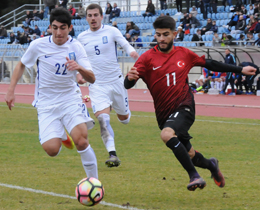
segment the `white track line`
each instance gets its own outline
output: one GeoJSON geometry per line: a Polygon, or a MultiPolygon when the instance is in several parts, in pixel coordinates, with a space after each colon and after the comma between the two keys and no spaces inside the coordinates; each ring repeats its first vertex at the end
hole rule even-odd
{"type": "MultiPolygon", "coordinates": [[[[233,122],[225,121],[209,120],[203,120],[197,119],[194,121],[204,122],[219,123],[233,124],[240,125],[250,125],[259,126],[260,124],[258,123],[247,123],[233,122]]],[[[140,117],[151,118],[155,118],[155,116],[138,115],[137,115],[130,115],[133,117],[140,117]]],[[[16,106],[14,107],[18,108],[31,109],[35,109],[37,108],[32,107],[16,106]]],[[[8,107],[5,105],[0,105],[0,107],[8,107]]],[[[115,115],[115,113],[110,113],[113,115],[115,115]]],[[[88,112],[92,113],[91,111],[88,112]]]]}
{"type": "MultiPolygon", "coordinates": [[[[56,193],[50,192],[29,188],[18,186],[8,184],[0,183],[0,186],[14,189],[26,191],[36,193],[47,195],[58,197],[67,198],[76,200],[76,197],[62,194],[58,194],[56,193]]],[[[135,210],[142,210],[144,209],[140,209],[132,207],[123,206],[111,203],[105,202],[106,201],[101,201],[100,203],[101,205],[110,206],[122,209],[135,210]]]]}

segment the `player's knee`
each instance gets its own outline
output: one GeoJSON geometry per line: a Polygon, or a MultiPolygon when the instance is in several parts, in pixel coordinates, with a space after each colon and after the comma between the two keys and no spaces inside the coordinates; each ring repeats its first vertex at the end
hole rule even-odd
{"type": "Polygon", "coordinates": [[[130,121],[131,116],[131,112],[127,115],[120,115],[120,119],[119,117],[118,115],[118,120],[123,124],[128,124],[130,121]]]}
{"type": "Polygon", "coordinates": [[[165,143],[170,139],[175,136],[176,136],[175,131],[172,129],[168,127],[164,128],[161,132],[161,135],[160,135],[163,142],[165,143]]]}
{"type": "Polygon", "coordinates": [[[57,156],[60,152],[62,147],[57,148],[53,148],[49,147],[48,148],[44,148],[45,152],[51,157],[53,157],[57,156]]]}
{"type": "Polygon", "coordinates": [[[77,140],[79,141],[75,142],[75,145],[78,151],[80,151],[86,149],[89,145],[88,139],[84,137],[81,138],[77,140]]]}

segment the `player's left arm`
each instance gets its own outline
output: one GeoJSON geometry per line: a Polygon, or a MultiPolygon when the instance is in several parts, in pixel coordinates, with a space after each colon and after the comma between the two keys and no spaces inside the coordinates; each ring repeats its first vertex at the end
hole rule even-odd
{"type": "Polygon", "coordinates": [[[66,58],[67,62],[64,64],[67,66],[67,70],[72,71],[77,70],[87,82],[94,83],[95,81],[95,76],[93,72],[93,71],[85,69],[83,66],[79,65],[76,61],[72,60],[70,60],[67,56],[66,58]]]}
{"type": "Polygon", "coordinates": [[[257,69],[251,66],[247,66],[242,68],[241,66],[237,66],[223,63],[216,61],[217,60],[206,59],[205,66],[207,68],[213,70],[211,71],[224,72],[228,72],[241,73],[245,75],[255,75],[257,69]]]}

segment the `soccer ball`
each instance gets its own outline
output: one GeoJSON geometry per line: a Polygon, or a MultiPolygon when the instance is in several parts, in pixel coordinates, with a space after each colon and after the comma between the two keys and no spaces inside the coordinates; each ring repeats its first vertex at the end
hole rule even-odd
{"type": "Polygon", "coordinates": [[[87,95],[86,94],[83,98],[83,99],[85,102],[89,102],[90,101],[90,97],[87,95]]]}
{"type": "Polygon", "coordinates": [[[97,179],[93,177],[89,177],[91,178],[85,178],[83,179],[77,184],[75,192],[77,200],[82,204],[88,206],[93,206],[97,204],[103,199],[104,193],[104,189],[102,183],[97,179]]]}

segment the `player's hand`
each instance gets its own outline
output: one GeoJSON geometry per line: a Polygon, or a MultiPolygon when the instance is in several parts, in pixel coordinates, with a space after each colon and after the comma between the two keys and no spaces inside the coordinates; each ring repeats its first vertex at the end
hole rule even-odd
{"type": "Polygon", "coordinates": [[[87,82],[82,76],[79,72],[76,76],[77,82],[79,84],[85,84],[87,82]]]}
{"type": "Polygon", "coordinates": [[[135,51],[134,51],[130,53],[130,55],[133,59],[137,59],[139,56],[139,54],[135,51]]]}
{"type": "Polygon", "coordinates": [[[241,73],[245,75],[255,75],[256,71],[256,69],[254,67],[250,66],[246,66],[245,68],[244,66],[241,73]]]}
{"type": "Polygon", "coordinates": [[[128,79],[129,81],[138,80],[139,78],[139,72],[138,72],[136,67],[131,67],[131,68],[127,75],[128,75],[128,79]]]}
{"type": "Polygon", "coordinates": [[[71,60],[67,57],[66,58],[67,62],[65,63],[66,69],[70,71],[79,70],[80,69],[80,65],[77,64],[79,63],[75,62],[77,61],[71,60]]]}
{"type": "Polygon", "coordinates": [[[14,108],[15,98],[14,92],[7,92],[6,97],[5,95],[5,100],[10,111],[12,108],[13,106],[14,108]]]}

